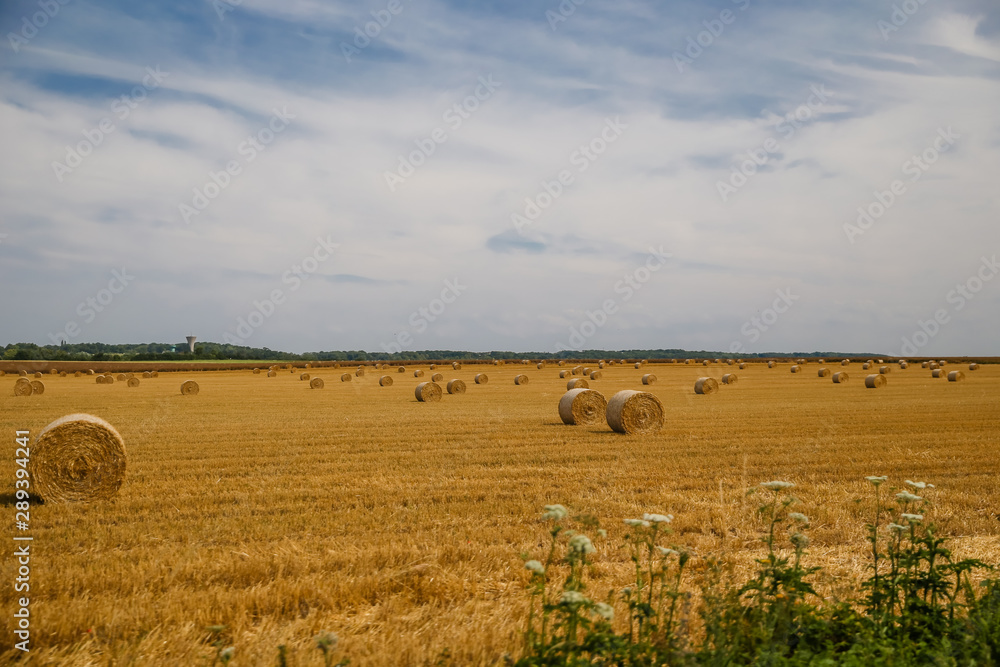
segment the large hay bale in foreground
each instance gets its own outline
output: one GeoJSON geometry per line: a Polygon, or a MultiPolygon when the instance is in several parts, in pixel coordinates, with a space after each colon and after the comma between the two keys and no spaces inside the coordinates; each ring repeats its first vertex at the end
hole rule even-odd
{"type": "Polygon", "coordinates": [[[349,373],[343,373],[341,376],[341,382],[351,382],[352,380],[352,375],[349,373]]]}
{"type": "Polygon", "coordinates": [[[934,368],[932,371],[932,378],[936,378],[945,377],[944,372],[942,369],[938,368],[934,368]]]}
{"type": "Polygon", "coordinates": [[[589,384],[587,380],[583,378],[576,378],[570,379],[567,383],[567,390],[570,390],[580,388],[589,388],[589,384]]]}
{"type": "Polygon", "coordinates": [[[199,385],[194,380],[189,380],[182,383],[181,387],[181,391],[182,395],[196,395],[199,393],[200,389],[199,385]]]}
{"type": "Polygon", "coordinates": [[[727,373],[722,376],[722,383],[728,385],[734,384],[738,382],[738,376],[734,373],[727,373]]]}
{"type": "Polygon", "coordinates": [[[846,383],[849,379],[848,373],[842,371],[833,374],[832,379],[833,383],[839,383],[837,384],[846,383]]]}
{"type": "Polygon", "coordinates": [[[45,387],[43,383],[39,380],[32,380],[30,383],[32,391],[32,395],[40,395],[44,393],[45,387]]]}
{"type": "Polygon", "coordinates": [[[966,378],[963,372],[958,370],[954,370],[949,372],[947,377],[949,382],[957,382],[962,381],[966,378]]]}
{"type": "Polygon", "coordinates": [[[648,373],[643,375],[641,380],[643,385],[651,385],[656,382],[657,378],[654,374],[648,373]]]}
{"type": "Polygon", "coordinates": [[[442,389],[438,384],[431,382],[422,382],[415,387],[415,397],[420,402],[429,402],[440,401],[442,396],[442,389]]]}
{"type": "Polygon", "coordinates": [[[607,424],[616,432],[630,434],[642,434],[654,432],[662,428],[664,420],[664,413],[662,404],[656,396],[651,393],[631,390],[624,390],[615,394],[608,403],[606,411],[607,424]]]}
{"type": "Polygon", "coordinates": [[[391,386],[393,383],[393,378],[389,375],[384,375],[380,377],[379,382],[379,386],[391,386]]]}
{"type": "Polygon", "coordinates": [[[109,499],[117,493],[123,483],[126,469],[126,453],[123,439],[116,429],[104,420],[89,414],[69,414],[47,425],[36,437],[28,464],[28,471],[33,490],[47,503],[82,502],[109,499]]]}
{"type": "Polygon", "coordinates": [[[453,379],[447,382],[446,389],[448,394],[464,394],[466,391],[466,384],[460,379],[453,379]]]}
{"type": "Polygon", "coordinates": [[[560,399],[558,409],[560,417],[565,424],[572,425],[586,425],[600,423],[606,419],[607,402],[604,396],[599,392],[585,388],[569,389],[560,399]]]}
{"type": "Polygon", "coordinates": [[[718,383],[714,378],[708,377],[702,377],[697,380],[695,384],[694,390],[696,394],[701,394],[706,395],[711,394],[717,391],[719,387],[718,383]]]}
{"type": "Polygon", "coordinates": [[[522,374],[518,374],[514,379],[514,383],[517,385],[524,385],[528,384],[529,380],[528,376],[522,374]]]}
{"type": "Polygon", "coordinates": [[[322,379],[317,377],[313,377],[310,381],[309,385],[311,389],[320,389],[324,388],[325,384],[322,379]]]}
{"type": "Polygon", "coordinates": [[[831,375],[831,371],[829,369],[825,368],[820,368],[817,372],[819,377],[823,378],[828,377],[831,375]]]}
{"type": "Polygon", "coordinates": [[[134,388],[139,386],[140,385],[140,381],[137,377],[132,377],[127,380],[127,386],[131,388],[134,388]]]}
{"type": "Polygon", "coordinates": [[[33,393],[33,389],[31,385],[31,382],[24,378],[19,378],[14,385],[14,396],[29,396],[33,393]]]}
{"type": "Polygon", "coordinates": [[[487,384],[489,380],[487,375],[484,373],[480,373],[475,376],[474,380],[476,384],[487,384]]]}
{"type": "Polygon", "coordinates": [[[865,382],[866,388],[880,388],[885,386],[887,382],[884,374],[871,374],[866,377],[865,382]]]}

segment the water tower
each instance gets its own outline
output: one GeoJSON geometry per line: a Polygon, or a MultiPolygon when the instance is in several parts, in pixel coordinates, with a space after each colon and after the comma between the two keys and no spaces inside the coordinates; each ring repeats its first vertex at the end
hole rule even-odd
{"type": "Polygon", "coordinates": [[[187,336],[186,339],[191,353],[194,353],[195,347],[196,336],[187,336]]]}

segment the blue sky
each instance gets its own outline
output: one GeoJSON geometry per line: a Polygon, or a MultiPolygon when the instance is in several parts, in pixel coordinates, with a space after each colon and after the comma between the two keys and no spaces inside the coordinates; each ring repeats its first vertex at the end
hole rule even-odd
{"type": "Polygon", "coordinates": [[[682,348],[745,351],[875,350],[893,355],[1000,355],[1000,281],[993,257],[1000,253],[1000,121],[1000,8],[988,0],[877,2],[441,2],[423,0],[133,3],[7,2],[0,11],[0,100],[6,148],[0,161],[0,278],[4,282],[0,342],[175,342],[187,334],[297,352],[326,349],[435,349],[682,348]]]}

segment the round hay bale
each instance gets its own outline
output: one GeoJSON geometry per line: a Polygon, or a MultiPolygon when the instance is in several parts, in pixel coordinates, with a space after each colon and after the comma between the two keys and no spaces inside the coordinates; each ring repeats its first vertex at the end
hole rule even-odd
{"type": "Polygon", "coordinates": [[[446,389],[448,394],[464,394],[466,391],[466,385],[463,380],[457,379],[453,379],[447,382],[446,389]]]}
{"type": "Polygon", "coordinates": [[[933,370],[941,368],[939,364],[936,362],[930,362],[929,365],[929,369],[933,370]]]}
{"type": "Polygon", "coordinates": [[[56,420],[45,427],[35,439],[28,465],[28,471],[34,490],[46,503],[83,502],[109,499],[117,493],[124,480],[126,468],[126,453],[123,439],[114,427],[104,420],[90,414],[70,414],[56,420]]]}
{"type": "Polygon", "coordinates": [[[544,368],[544,364],[540,362],[536,364],[536,368],[539,370],[541,370],[544,368]]]}
{"type": "Polygon", "coordinates": [[[801,370],[801,366],[796,364],[797,365],[793,365],[790,369],[791,373],[799,373],[801,370]]]}
{"type": "Polygon", "coordinates": [[[81,371],[77,371],[74,373],[74,377],[80,377],[82,376],[82,372],[81,371]]]}
{"type": "Polygon", "coordinates": [[[578,375],[582,373],[582,366],[575,366],[572,370],[571,374],[574,375],[578,375]]]}
{"type": "Polygon", "coordinates": [[[932,368],[932,378],[937,378],[944,377],[944,372],[942,369],[938,368],[934,368],[933,370],[932,368]]]}
{"type": "Polygon", "coordinates": [[[363,377],[365,374],[365,368],[363,367],[359,367],[355,372],[355,376],[358,377],[363,377]]]}
{"type": "Polygon", "coordinates": [[[415,397],[420,402],[431,402],[440,401],[442,396],[442,392],[441,388],[438,384],[431,382],[422,382],[415,387],[415,397]]]}
{"type": "Polygon", "coordinates": [[[401,366],[399,367],[398,368],[398,373],[405,373],[406,371],[406,370],[405,366],[401,366]]]}
{"type": "Polygon", "coordinates": [[[325,384],[321,378],[317,377],[313,377],[308,384],[311,389],[320,389],[324,388],[325,384]]]}
{"type": "Polygon", "coordinates": [[[31,382],[23,378],[22,378],[14,383],[14,396],[30,396],[33,392],[31,382]]]}
{"type": "Polygon", "coordinates": [[[131,388],[134,388],[139,386],[140,385],[140,381],[137,377],[132,377],[127,380],[127,386],[131,388]]]}
{"type": "Polygon", "coordinates": [[[702,377],[697,380],[695,384],[694,390],[696,394],[702,394],[707,395],[718,391],[719,385],[715,379],[710,377],[702,377]]]}
{"type": "Polygon", "coordinates": [[[947,377],[949,382],[957,382],[962,381],[966,378],[963,372],[958,370],[954,370],[949,372],[947,377]]]}
{"type": "Polygon", "coordinates": [[[821,365],[825,363],[825,359],[821,359],[823,358],[819,359],[816,361],[821,365]]]}
{"type": "Polygon", "coordinates": [[[59,371],[59,373],[58,373],[60,377],[65,377],[67,376],[67,372],[65,371],[59,371]]]}
{"type": "Polygon", "coordinates": [[[311,363],[306,363],[305,366],[306,369],[310,369],[311,367],[311,363]]]}
{"type": "Polygon", "coordinates": [[[865,370],[869,370],[871,367],[871,363],[867,362],[866,362],[862,365],[862,369],[865,370]]]}
{"type": "Polygon", "coordinates": [[[384,375],[380,377],[379,382],[379,386],[391,386],[393,383],[393,378],[389,375],[384,375]]]}
{"type": "Polygon", "coordinates": [[[569,389],[561,398],[558,407],[559,414],[564,424],[573,425],[588,425],[601,423],[606,420],[607,402],[604,396],[599,392],[585,388],[569,389]]]}
{"type": "Polygon", "coordinates": [[[43,377],[41,372],[35,372],[32,376],[36,379],[40,379],[43,377]]]}
{"type": "Polygon", "coordinates": [[[120,382],[124,382],[128,379],[126,375],[123,373],[119,373],[116,377],[115,379],[120,382]]]}
{"type": "Polygon", "coordinates": [[[300,376],[300,381],[306,381],[310,380],[310,376],[311,377],[309,373],[301,373],[300,376]]]}
{"type": "Polygon", "coordinates": [[[421,377],[425,374],[423,370],[417,369],[413,371],[413,376],[416,377],[421,377]]]}
{"type": "Polygon", "coordinates": [[[571,374],[571,372],[566,370],[561,370],[563,371],[559,371],[559,376],[560,380],[565,378],[571,374]]]}
{"type": "Polygon", "coordinates": [[[269,370],[266,375],[268,376],[266,377],[276,377],[277,373],[275,370],[269,370]]]}
{"type": "Polygon", "coordinates": [[[643,375],[641,380],[643,385],[651,385],[656,382],[657,378],[654,374],[648,374],[643,375]]]}
{"type": "Polygon", "coordinates": [[[434,373],[431,377],[431,381],[434,382],[439,382],[443,381],[443,374],[439,373],[434,373]]]}
{"type": "Polygon", "coordinates": [[[631,390],[624,390],[615,394],[607,404],[606,413],[607,424],[616,432],[630,434],[644,434],[654,432],[662,428],[664,420],[664,413],[662,404],[657,397],[650,393],[631,390]]]}
{"type": "Polygon", "coordinates": [[[476,384],[487,384],[489,380],[487,375],[484,373],[479,373],[481,374],[476,374],[474,380],[476,384]]]}
{"type": "Polygon", "coordinates": [[[642,364],[640,362],[636,362],[634,365],[635,370],[636,369],[640,369],[642,364]]]}
{"type": "Polygon", "coordinates": [[[341,376],[341,382],[351,382],[352,380],[352,375],[349,373],[343,373],[341,376]]]}
{"type": "Polygon", "coordinates": [[[86,374],[89,375],[95,375],[95,371],[92,369],[87,369],[86,374]]]}
{"type": "Polygon", "coordinates": [[[848,373],[842,371],[833,374],[832,379],[833,383],[846,383],[849,379],[848,373]]]}
{"type": "Polygon", "coordinates": [[[601,379],[602,375],[603,375],[601,371],[597,370],[593,370],[588,377],[592,380],[597,380],[601,379]]]}
{"type": "Polygon", "coordinates": [[[818,377],[825,378],[825,377],[829,377],[831,375],[831,371],[829,369],[825,368],[822,368],[818,369],[818,377]]]}
{"type": "Polygon", "coordinates": [[[252,373],[256,375],[260,374],[260,368],[253,368],[252,373]]]}
{"type": "Polygon", "coordinates": [[[737,383],[738,379],[737,375],[733,373],[727,373],[722,376],[722,383],[728,385],[737,383]]]}
{"type": "Polygon", "coordinates": [[[158,376],[158,371],[152,371],[151,374],[152,378],[157,378],[158,376]]]}
{"type": "Polygon", "coordinates": [[[598,363],[598,367],[599,369],[603,369],[605,366],[606,365],[604,361],[599,361],[598,363]]]}
{"type": "Polygon", "coordinates": [[[105,384],[105,377],[102,375],[97,375],[95,381],[96,379],[96,384],[105,384]]]}
{"type": "MultiPolygon", "coordinates": [[[[152,373],[147,371],[142,374],[143,379],[148,379],[152,378],[152,373]]],[[[259,369],[255,369],[256,372],[259,373],[259,369]]]]}
{"type": "Polygon", "coordinates": [[[708,366],[710,365],[710,361],[706,359],[706,360],[703,361],[703,366],[708,366]]]}
{"type": "Polygon", "coordinates": [[[775,362],[773,361],[768,361],[767,363],[767,367],[770,368],[774,368],[775,366],[775,362]]]}
{"type": "Polygon", "coordinates": [[[200,389],[199,385],[194,380],[189,380],[182,383],[181,388],[181,395],[196,395],[199,393],[200,389]]]}
{"type": "Polygon", "coordinates": [[[865,384],[866,388],[877,388],[884,387],[887,381],[883,374],[872,374],[867,376],[865,380],[865,384]]]}
{"type": "Polygon", "coordinates": [[[499,360],[494,360],[493,363],[494,366],[499,366],[500,364],[499,360]]]}
{"type": "Polygon", "coordinates": [[[584,367],[582,370],[582,374],[586,377],[590,377],[589,376],[592,371],[592,369],[588,367],[584,367]]]}
{"type": "Polygon", "coordinates": [[[738,366],[739,369],[742,370],[746,369],[747,365],[747,363],[745,362],[740,362],[738,366]]]}
{"type": "Polygon", "coordinates": [[[847,366],[850,364],[850,360],[846,359],[845,359],[840,362],[842,366],[847,366]]]}
{"type": "Polygon", "coordinates": [[[923,361],[921,365],[922,368],[927,369],[929,366],[929,362],[927,361],[923,361]]]}
{"type": "Polygon", "coordinates": [[[564,366],[565,364],[565,360],[559,360],[558,362],[558,366],[564,366]]]}
{"type": "Polygon", "coordinates": [[[906,362],[902,362],[899,364],[899,368],[904,370],[908,368],[908,363],[906,362]]]}
{"type": "Polygon", "coordinates": [[[938,362],[940,366],[944,366],[947,365],[948,362],[945,360],[943,359],[938,362]]]}
{"type": "Polygon", "coordinates": [[[586,379],[582,378],[575,378],[568,381],[567,386],[567,390],[570,390],[578,388],[589,388],[589,384],[586,379]]]}
{"type": "Polygon", "coordinates": [[[114,376],[110,374],[106,374],[104,375],[105,379],[105,384],[112,384],[116,381],[114,376]]]}
{"type": "Polygon", "coordinates": [[[528,384],[529,380],[528,376],[522,374],[518,374],[514,379],[514,383],[517,385],[523,385],[528,384]]]}
{"type": "Polygon", "coordinates": [[[452,363],[452,366],[453,370],[461,370],[462,367],[460,363],[456,361],[452,363]]]}
{"type": "Polygon", "coordinates": [[[20,377],[27,377],[27,371],[23,370],[19,370],[18,373],[20,377]]]}
{"type": "Polygon", "coordinates": [[[886,365],[884,365],[879,367],[879,373],[883,375],[887,374],[891,372],[891,367],[886,365]]]}
{"type": "Polygon", "coordinates": [[[436,364],[430,364],[429,367],[430,370],[435,370],[436,368],[436,364]]]}
{"type": "Polygon", "coordinates": [[[45,387],[43,383],[39,380],[32,380],[30,383],[32,391],[32,395],[40,395],[44,393],[45,387]]]}
{"type": "Polygon", "coordinates": [[[980,370],[979,369],[980,367],[978,363],[970,363],[968,367],[970,371],[980,370]]]}

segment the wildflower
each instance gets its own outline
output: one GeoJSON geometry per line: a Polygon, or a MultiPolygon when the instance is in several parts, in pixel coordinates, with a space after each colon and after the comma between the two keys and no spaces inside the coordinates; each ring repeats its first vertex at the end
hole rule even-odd
{"type": "Polygon", "coordinates": [[[887,525],[887,530],[899,533],[905,532],[907,529],[906,527],[895,523],[891,523],[887,525]]]}
{"type": "Polygon", "coordinates": [[[680,555],[678,551],[668,548],[657,546],[656,548],[662,556],[667,557],[673,555],[680,555]]]}
{"type": "Polygon", "coordinates": [[[599,602],[594,605],[594,610],[596,613],[607,621],[612,621],[614,617],[614,610],[612,606],[603,602],[599,602]]]}
{"type": "Polygon", "coordinates": [[[788,517],[795,521],[802,523],[808,524],[809,520],[807,516],[801,513],[797,512],[792,512],[788,514],[788,517]]]}
{"type": "Polygon", "coordinates": [[[775,492],[791,488],[792,488],[796,485],[794,483],[783,481],[772,481],[768,482],[762,483],[759,485],[764,488],[775,492]]]}
{"type": "Polygon", "coordinates": [[[672,515],[653,514],[647,513],[642,516],[642,520],[654,523],[668,523],[672,521],[673,517],[672,515]]]}
{"type": "Polygon", "coordinates": [[[934,488],[934,485],[923,482],[914,482],[910,480],[905,480],[905,484],[915,489],[922,490],[926,488],[934,488]]]}
{"type": "Polygon", "coordinates": [[[882,483],[886,481],[889,478],[886,476],[867,476],[865,479],[877,487],[882,483]]]}
{"type": "Polygon", "coordinates": [[[583,554],[592,553],[594,550],[591,540],[585,535],[581,534],[576,534],[569,540],[568,545],[571,550],[583,554]]]}
{"type": "Polygon", "coordinates": [[[543,519],[552,519],[556,521],[562,520],[568,515],[568,511],[564,506],[557,504],[553,505],[547,505],[543,508],[547,511],[543,514],[543,519]]]}
{"type": "Polygon", "coordinates": [[[915,514],[901,513],[901,519],[905,520],[911,523],[918,523],[923,520],[924,516],[919,514],[915,514]]]}
{"type": "Polygon", "coordinates": [[[560,604],[564,604],[570,606],[575,606],[583,604],[587,602],[587,598],[581,593],[577,591],[563,591],[560,601],[560,604]]]}
{"type": "Polygon", "coordinates": [[[624,522],[626,525],[640,527],[650,527],[651,524],[648,521],[636,519],[624,519],[624,522]]]}
{"type": "Polygon", "coordinates": [[[525,569],[538,574],[544,574],[545,570],[544,566],[537,560],[530,560],[525,563],[525,569]]]}
{"type": "Polygon", "coordinates": [[[809,538],[805,535],[801,533],[794,533],[790,538],[791,543],[798,549],[805,548],[809,543],[809,538]]]}
{"type": "Polygon", "coordinates": [[[924,499],[911,493],[905,491],[896,494],[896,498],[902,502],[906,503],[911,502],[916,502],[924,499]]]}

